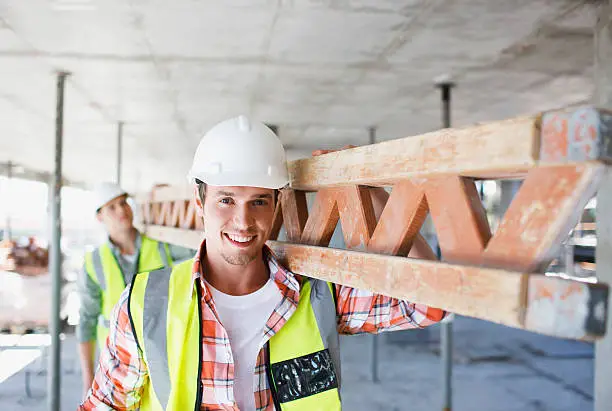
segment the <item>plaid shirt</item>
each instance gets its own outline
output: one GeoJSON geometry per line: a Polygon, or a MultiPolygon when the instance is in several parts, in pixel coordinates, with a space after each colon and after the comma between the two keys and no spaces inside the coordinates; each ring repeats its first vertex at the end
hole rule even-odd
{"type": "MultiPolygon", "coordinates": [[[[141,393],[145,384],[149,384],[147,367],[135,340],[128,314],[128,289],[126,289],[114,309],[111,319],[111,327],[106,349],[102,352],[93,385],[78,411],[97,410],[138,410],[141,393]]],[[[338,331],[342,334],[375,333],[386,331],[425,327],[441,320],[446,314],[442,310],[408,302],[341,285],[336,285],[338,331]]],[[[201,259],[206,247],[204,242],[195,258],[192,271],[193,281],[198,281],[202,291],[203,362],[201,376],[203,387],[201,410],[213,411],[222,410],[238,410],[233,391],[234,375],[234,365],[228,336],[218,317],[213,300],[201,273],[201,259]]],[[[267,246],[264,251],[264,256],[268,263],[270,274],[282,294],[282,299],[266,323],[254,374],[254,393],[257,410],[273,411],[274,407],[265,368],[264,344],[281,329],[295,311],[299,302],[300,278],[284,268],[276,260],[267,246]]]]}

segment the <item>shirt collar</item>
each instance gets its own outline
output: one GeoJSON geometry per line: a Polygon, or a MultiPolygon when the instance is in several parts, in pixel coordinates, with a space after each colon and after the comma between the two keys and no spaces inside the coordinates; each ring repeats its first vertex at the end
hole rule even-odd
{"type": "MultiPolygon", "coordinates": [[[[293,300],[296,304],[299,298],[300,284],[299,280],[296,275],[281,265],[278,261],[269,247],[264,244],[263,252],[263,256],[268,265],[271,279],[276,283],[283,295],[293,300]]],[[[192,268],[192,281],[200,280],[202,285],[202,291],[205,297],[208,291],[203,278],[203,268],[202,259],[206,252],[205,239],[201,244],[195,256],[192,268]]]]}
{"type": "MultiPolygon", "coordinates": [[[[112,252],[116,255],[120,255],[120,252],[119,247],[112,242],[110,236],[107,236],[106,241],[110,248],[112,252]]],[[[137,229],[134,245],[137,252],[140,248],[142,243],[142,238],[140,233],[137,229]]]]}

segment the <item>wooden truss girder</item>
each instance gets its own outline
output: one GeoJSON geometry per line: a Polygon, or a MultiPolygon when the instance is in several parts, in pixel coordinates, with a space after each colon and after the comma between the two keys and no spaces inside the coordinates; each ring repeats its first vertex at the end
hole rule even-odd
{"type": "MultiPolygon", "coordinates": [[[[290,163],[291,187],[282,191],[269,244],[282,261],[294,272],[446,309],[461,314],[560,337],[583,339],[596,338],[604,334],[608,300],[608,286],[542,275],[595,190],[612,157],[612,116],[607,112],[587,107],[459,129],[450,129],[301,160],[290,163]],[[475,178],[498,178],[521,177],[524,181],[496,231],[492,234],[474,182],[475,178]],[[418,234],[428,213],[432,217],[444,262],[405,258],[415,243],[433,259],[435,255],[418,234]],[[367,186],[392,186],[391,195],[380,217],[376,218],[367,186]],[[347,250],[327,248],[337,223],[341,225],[347,250]],[[306,191],[317,191],[314,202],[308,210],[306,191]],[[287,242],[275,242],[282,225],[286,230],[287,242]]],[[[147,233],[155,238],[196,248],[201,240],[202,222],[196,211],[192,188],[170,187],[139,197],[147,233]]]]}

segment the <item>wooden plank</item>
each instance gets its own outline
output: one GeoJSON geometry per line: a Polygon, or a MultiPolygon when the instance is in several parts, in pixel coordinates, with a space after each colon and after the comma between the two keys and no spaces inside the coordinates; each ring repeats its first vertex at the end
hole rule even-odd
{"type": "Polygon", "coordinates": [[[155,224],[158,225],[169,225],[168,223],[172,209],[172,203],[170,202],[162,202],[161,204],[161,208],[157,216],[156,215],[155,224]]]}
{"type": "Polygon", "coordinates": [[[152,215],[151,204],[149,203],[138,203],[140,206],[141,217],[143,222],[150,223],[152,222],[152,215]]]}
{"type": "Polygon", "coordinates": [[[182,228],[192,228],[196,226],[196,219],[199,219],[196,212],[196,207],[195,200],[191,198],[187,203],[186,209],[184,214],[181,218],[178,225],[182,228]]]}
{"type": "Polygon", "coordinates": [[[279,200],[276,205],[273,219],[273,223],[270,231],[269,238],[271,240],[277,240],[283,224],[282,205],[279,200]]]}
{"type": "Polygon", "coordinates": [[[313,204],[301,238],[301,243],[306,244],[328,245],[339,220],[339,214],[336,199],[336,191],[333,189],[326,189],[318,191],[313,204]]]}
{"type": "MultiPolygon", "coordinates": [[[[428,209],[423,188],[408,181],[404,181],[395,185],[385,206],[368,245],[369,250],[378,254],[397,255],[404,255],[408,254],[419,231],[426,218],[428,209]]],[[[423,247],[423,243],[419,242],[417,246],[420,251],[427,252],[427,248],[423,247]]]]}
{"type": "Polygon", "coordinates": [[[171,203],[171,209],[170,218],[167,225],[173,227],[180,227],[180,223],[183,218],[186,211],[188,201],[184,200],[178,200],[171,203]]]}
{"type": "Polygon", "coordinates": [[[308,209],[305,192],[291,189],[282,190],[280,198],[283,222],[287,235],[288,242],[299,242],[301,238],[308,216],[308,209]]]}
{"type": "Polygon", "coordinates": [[[150,213],[148,214],[150,218],[149,222],[148,220],[147,222],[151,224],[155,224],[160,218],[161,215],[162,203],[151,203],[150,208],[150,213]]]}
{"type": "Polygon", "coordinates": [[[583,283],[555,277],[545,277],[541,275],[442,263],[318,247],[272,242],[268,242],[271,248],[284,266],[288,267],[292,272],[397,298],[441,308],[455,313],[558,337],[580,339],[588,339],[600,337],[605,330],[605,317],[596,312],[591,302],[607,300],[608,288],[604,285],[583,283]],[[550,295],[540,293],[544,283],[550,295]],[[599,319],[596,324],[592,322],[593,317],[599,319]]]}
{"type": "Polygon", "coordinates": [[[560,245],[579,218],[585,206],[595,192],[604,170],[606,166],[596,163],[584,163],[580,165],[569,165],[535,169],[530,172],[511,204],[495,234],[489,243],[484,253],[484,264],[489,267],[499,267],[530,272],[541,270],[557,255],[560,245]]]}
{"type": "Polygon", "coordinates": [[[427,199],[441,250],[443,260],[448,262],[478,265],[482,260],[482,254],[491,237],[491,233],[485,211],[473,181],[466,178],[453,176],[451,177],[429,180],[425,183],[427,199]]]}
{"type": "Polygon", "coordinates": [[[352,186],[336,190],[336,198],[345,245],[349,249],[365,251],[376,225],[376,219],[369,190],[367,187],[352,186]]]}
{"type": "Polygon", "coordinates": [[[451,175],[490,179],[520,177],[535,166],[545,166],[594,160],[612,162],[612,112],[592,107],[584,107],[579,109],[559,110],[533,116],[522,117],[458,129],[445,129],[417,136],[398,139],[295,161],[289,164],[292,189],[315,190],[326,187],[349,185],[365,185],[380,186],[391,185],[398,181],[418,177],[433,177],[451,175]]]}
{"type": "MultiPolygon", "coordinates": [[[[601,304],[607,305],[608,286],[599,284],[591,284],[534,274],[467,266],[328,248],[268,241],[269,245],[283,265],[295,273],[309,276],[414,302],[436,307],[460,314],[532,331],[565,338],[587,339],[600,337],[604,332],[608,309],[602,309],[601,304]]],[[[152,238],[190,248],[197,248],[202,242],[203,232],[160,226],[147,226],[144,232],[152,238]]]]}
{"type": "Polygon", "coordinates": [[[491,175],[527,170],[535,166],[539,147],[537,134],[538,116],[530,116],[459,129],[446,129],[419,135],[331,153],[311,158],[298,160],[289,164],[292,188],[304,190],[317,190],[324,187],[347,185],[390,185],[400,180],[423,176],[457,174],[475,176],[485,172],[491,175]]]}
{"type": "Polygon", "coordinates": [[[525,319],[525,328],[538,330],[545,334],[569,338],[582,339],[590,336],[584,334],[585,325],[595,335],[604,335],[606,331],[606,318],[608,290],[607,286],[576,281],[559,281],[559,278],[536,275],[529,276],[528,283],[528,290],[525,319]]]}
{"type": "Polygon", "coordinates": [[[612,163],[612,111],[597,109],[593,107],[586,106],[576,109],[560,110],[542,114],[541,124],[541,138],[540,159],[542,163],[577,162],[596,160],[601,160],[612,163]]]}

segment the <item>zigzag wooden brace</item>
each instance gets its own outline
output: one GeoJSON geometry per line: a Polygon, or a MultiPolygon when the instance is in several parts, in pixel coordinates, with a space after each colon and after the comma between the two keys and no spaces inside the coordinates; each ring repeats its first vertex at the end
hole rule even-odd
{"type": "MultiPolygon", "coordinates": [[[[329,154],[290,163],[291,187],[282,191],[269,244],[282,261],[294,272],[446,309],[453,312],[559,337],[582,339],[596,338],[605,334],[608,299],[608,285],[579,282],[541,274],[557,254],[563,240],[574,225],[587,202],[595,193],[600,179],[612,159],[612,115],[604,111],[587,107],[454,130],[450,129],[329,154]],[[474,178],[500,179],[508,176],[521,177],[524,181],[495,233],[491,233],[486,214],[475,187],[474,178]],[[432,216],[441,251],[443,262],[406,258],[412,247],[418,246],[422,254],[434,260],[435,255],[418,234],[428,213],[432,216]],[[377,222],[367,186],[392,186],[391,195],[377,222]],[[347,250],[327,248],[337,223],[341,225],[347,250]],[[305,191],[317,191],[314,202],[308,210],[305,191]],[[283,225],[289,242],[275,241],[283,225]]],[[[202,219],[196,215],[192,188],[162,188],[139,198],[146,232],[154,238],[195,248],[201,240],[202,219]]]]}

